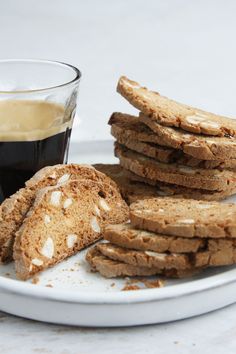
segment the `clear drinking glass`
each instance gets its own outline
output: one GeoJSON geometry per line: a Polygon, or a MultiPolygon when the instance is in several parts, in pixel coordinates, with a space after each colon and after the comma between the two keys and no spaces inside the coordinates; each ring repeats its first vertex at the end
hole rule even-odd
{"type": "Polygon", "coordinates": [[[81,74],[77,68],[71,65],[59,62],[40,60],[0,60],[0,200],[3,200],[24,185],[25,181],[31,177],[35,172],[45,166],[67,162],[69,144],[72,126],[76,108],[78,90],[81,74]]]}

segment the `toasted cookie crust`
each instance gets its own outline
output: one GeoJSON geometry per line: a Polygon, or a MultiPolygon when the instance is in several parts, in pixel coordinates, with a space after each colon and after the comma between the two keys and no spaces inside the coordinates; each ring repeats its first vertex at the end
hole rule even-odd
{"type": "Polygon", "coordinates": [[[185,237],[223,238],[236,238],[236,205],[232,203],[226,203],[199,201],[195,200],[177,199],[166,197],[165,198],[147,199],[133,203],[130,207],[130,218],[132,225],[136,228],[140,229],[168,235],[173,235],[185,237]]]}
{"type": "Polygon", "coordinates": [[[99,251],[97,245],[88,250],[86,257],[87,262],[91,265],[92,271],[99,272],[103,276],[107,278],[134,276],[144,276],[159,275],[164,276],[170,278],[183,278],[190,277],[198,273],[200,271],[197,268],[189,270],[165,269],[161,269],[153,267],[152,268],[136,266],[122,262],[113,260],[105,256],[99,251]]]}
{"type": "MultiPolygon", "coordinates": [[[[117,139],[118,143],[125,146],[130,149],[156,159],[162,162],[171,163],[175,162],[189,166],[211,169],[215,168],[222,169],[229,169],[236,170],[236,159],[214,160],[204,160],[201,155],[197,158],[183,152],[183,150],[166,146],[164,145],[168,145],[168,134],[166,134],[163,139],[160,137],[142,123],[140,118],[122,113],[113,113],[109,121],[111,128],[111,134],[117,139]]],[[[174,135],[170,133],[170,142],[174,141],[174,135]]],[[[160,132],[166,128],[161,126],[160,126],[160,132]]],[[[146,119],[150,121],[150,119],[145,117],[146,119]]],[[[179,132],[180,138],[181,138],[180,130],[179,132]]],[[[165,130],[168,133],[168,128],[165,130]]],[[[185,133],[182,138],[186,135],[185,133]]],[[[194,135],[192,135],[193,139],[194,135]]]]}
{"type": "Polygon", "coordinates": [[[221,191],[235,186],[236,180],[236,172],[230,171],[221,171],[216,169],[208,170],[185,166],[176,163],[170,164],[165,164],[152,159],[128,149],[121,145],[117,144],[115,146],[115,156],[119,158],[121,166],[142,177],[146,177],[152,180],[156,181],[156,180],[168,183],[180,185],[185,187],[202,189],[207,190],[217,190],[221,191]]]}
{"type": "Polygon", "coordinates": [[[149,118],[140,113],[140,120],[156,133],[162,140],[166,146],[169,146],[174,148],[183,150],[185,153],[190,155],[198,159],[209,160],[221,160],[223,161],[236,158],[236,141],[235,137],[231,138],[224,137],[202,136],[192,133],[188,133],[183,130],[170,127],[166,127],[161,125],[153,121],[149,118]]]}
{"type": "Polygon", "coordinates": [[[137,108],[154,121],[166,126],[179,127],[183,129],[194,133],[219,136],[235,136],[236,132],[236,120],[214,114],[183,104],[182,104],[163,96],[156,92],[150,91],[146,88],[141,86],[136,82],[122,76],[119,80],[117,87],[117,91],[130,102],[133,106],[137,108]]]}
{"type": "Polygon", "coordinates": [[[125,224],[109,225],[105,228],[103,236],[105,240],[109,241],[111,243],[125,248],[144,251],[152,251],[161,253],[165,252],[176,253],[185,253],[196,252],[203,249],[207,248],[207,240],[199,238],[187,238],[183,237],[173,236],[158,234],[144,230],[136,229],[129,223],[125,224]]]}
{"type": "Polygon", "coordinates": [[[105,256],[111,259],[133,265],[150,268],[156,267],[162,269],[168,269],[191,270],[200,267],[219,266],[235,264],[236,262],[236,251],[235,247],[231,248],[224,248],[220,250],[212,251],[202,251],[194,253],[177,254],[175,253],[162,253],[150,251],[144,251],[129,249],[117,246],[110,243],[102,243],[97,245],[99,251],[105,256]]]}
{"type": "Polygon", "coordinates": [[[235,186],[224,191],[209,191],[201,189],[196,189],[179,186],[174,184],[170,184],[158,181],[151,180],[147,178],[139,176],[125,169],[121,165],[103,164],[95,164],[94,167],[107,175],[116,182],[120,190],[123,197],[129,205],[130,204],[138,200],[153,198],[161,196],[170,196],[174,198],[183,198],[201,200],[207,200],[211,201],[217,200],[221,200],[236,193],[236,184],[235,186]]]}

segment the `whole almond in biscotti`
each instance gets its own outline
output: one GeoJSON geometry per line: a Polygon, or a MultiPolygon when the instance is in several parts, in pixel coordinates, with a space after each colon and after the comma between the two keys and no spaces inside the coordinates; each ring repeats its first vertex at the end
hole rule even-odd
{"type": "Polygon", "coordinates": [[[151,268],[156,267],[160,269],[167,269],[190,270],[197,268],[210,267],[216,266],[231,265],[236,263],[236,248],[225,248],[219,251],[213,251],[205,250],[194,253],[187,253],[183,254],[179,253],[162,253],[151,251],[141,251],[117,246],[110,243],[101,243],[97,245],[98,250],[105,256],[115,261],[123,262],[134,266],[151,268]]]}
{"type": "Polygon", "coordinates": [[[136,82],[122,76],[119,80],[117,88],[117,91],[134,106],[154,121],[166,126],[179,127],[187,131],[193,132],[198,134],[202,134],[218,136],[235,136],[236,132],[236,120],[204,111],[184,104],[179,103],[166,97],[162,96],[158,92],[151,91],[144,87],[142,87],[136,82]]]}
{"type": "Polygon", "coordinates": [[[17,232],[14,247],[14,252],[13,256],[15,261],[16,274],[21,279],[27,279],[40,271],[52,266],[70,256],[101,238],[104,226],[111,223],[124,222],[128,219],[128,208],[117,190],[112,185],[98,182],[80,179],[68,182],[64,184],[46,188],[39,190],[36,194],[36,198],[23,223],[17,232]]]}
{"type": "Polygon", "coordinates": [[[134,276],[142,276],[161,275],[170,278],[183,278],[190,277],[198,273],[200,271],[197,268],[188,270],[166,269],[161,269],[153,267],[152,268],[142,267],[136,266],[122,262],[113,260],[105,256],[99,251],[97,246],[93,246],[95,247],[90,248],[86,255],[86,259],[94,272],[99,272],[103,276],[107,278],[134,276]]]}
{"type": "Polygon", "coordinates": [[[111,243],[122,247],[136,250],[147,251],[153,251],[161,253],[165,252],[178,253],[183,253],[196,252],[203,249],[207,246],[207,239],[195,238],[189,239],[189,238],[165,235],[155,233],[134,228],[129,222],[125,224],[109,225],[105,228],[103,236],[105,240],[109,241],[111,243]]]}
{"type": "Polygon", "coordinates": [[[236,205],[232,203],[227,203],[211,202],[182,199],[177,199],[167,197],[163,198],[156,198],[135,202],[130,207],[130,216],[131,224],[136,228],[140,229],[168,235],[173,235],[185,237],[223,238],[232,238],[236,237],[236,205]]]}
{"type": "MultiPolygon", "coordinates": [[[[197,135],[184,133],[181,136],[181,130],[178,130],[176,135],[175,133],[176,129],[164,127],[150,120],[150,118],[140,115],[140,118],[122,113],[113,113],[109,121],[111,128],[111,133],[117,140],[121,144],[135,151],[156,159],[162,162],[177,162],[188,166],[204,168],[210,169],[215,168],[236,170],[236,159],[212,160],[204,160],[200,150],[197,158],[185,153],[182,149],[185,145],[180,145],[180,141],[187,144],[189,150],[193,141],[195,138],[199,143],[199,149],[203,150],[204,146],[209,156],[209,148],[213,145],[209,142],[207,143],[206,138],[197,135]],[[150,127],[156,128],[156,133],[147,127],[149,123],[150,127]],[[170,147],[172,143],[174,147],[170,147]],[[146,123],[146,126],[142,123],[146,123]]],[[[210,138],[218,140],[218,142],[222,143],[223,138],[210,138]]],[[[227,148],[228,150],[228,145],[229,139],[225,139],[227,148]]]]}
{"type": "Polygon", "coordinates": [[[219,160],[223,161],[236,158],[236,139],[234,138],[206,136],[202,136],[192,133],[188,133],[183,130],[170,127],[163,126],[153,121],[141,113],[140,116],[140,121],[147,125],[151,129],[164,141],[166,145],[174,148],[183,150],[185,153],[190,155],[198,159],[209,160],[219,160]]]}
{"type": "Polygon", "coordinates": [[[170,184],[158,181],[151,180],[147,178],[141,177],[125,169],[118,164],[114,165],[110,164],[95,164],[94,167],[107,175],[116,182],[120,190],[123,197],[129,205],[130,204],[136,201],[145,199],[154,198],[161,196],[170,196],[174,198],[184,198],[200,200],[207,200],[211,201],[220,200],[224,199],[236,193],[236,185],[223,191],[209,191],[201,189],[188,188],[180,186],[174,184],[170,184]]]}
{"type": "Polygon", "coordinates": [[[132,151],[119,144],[116,143],[115,148],[115,156],[119,158],[121,166],[142,177],[157,181],[184,186],[184,187],[201,189],[206,190],[218,190],[220,191],[235,187],[236,179],[236,172],[225,170],[223,171],[215,169],[203,169],[181,165],[176,163],[168,164],[162,163],[141,154],[132,151]]]}
{"type": "Polygon", "coordinates": [[[0,229],[0,262],[8,262],[12,260],[13,245],[16,232],[22,223],[24,218],[32,204],[34,200],[36,191],[47,186],[52,186],[64,183],[70,180],[82,178],[116,185],[110,178],[96,170],[92,166],[86,165],[69,164],[67,165],[58,165],[45,167],[36,173],[31,179],[26,182],[26,186],[7,199],[1,204],[0,211],[1,218],[0,229]]]}

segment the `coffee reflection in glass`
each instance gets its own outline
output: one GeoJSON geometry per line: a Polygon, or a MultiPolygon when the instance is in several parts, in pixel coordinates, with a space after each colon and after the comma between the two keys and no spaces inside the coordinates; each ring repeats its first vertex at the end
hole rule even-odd
{"type": "Polygon", "coordinates": [[[70,65],[58,62],[34,60],[1,60],[0,65],[0,75],[1,79],[0,88],[0,201],[16,192],[37,171],[43,167],[67,162],[71,131],[76,109],[77,96],[79,83],[81,75],[78,69],[70,65]]]}

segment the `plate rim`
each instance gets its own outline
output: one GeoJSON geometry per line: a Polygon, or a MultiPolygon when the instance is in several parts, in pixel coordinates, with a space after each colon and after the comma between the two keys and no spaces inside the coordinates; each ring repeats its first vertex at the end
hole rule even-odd
{"type": "Polygon", "coordinates": [[[76,293],[69,290],[63,290],[59,288],[50,288],[39,285],[28,283],[18,280],[5,278],[0,275],[0,291],[3,290],[8,293],[47,300],[51,300],[68,303],[99,304],[117,304],[138,303],[168,300],[168,299],[182,297],[225,286],[236,281],[236,268],[203,278],[180,284],[175,284],[168,287],[149,289],[141,289],[137,291],[98,292],[84,291],[76,293]]]}

